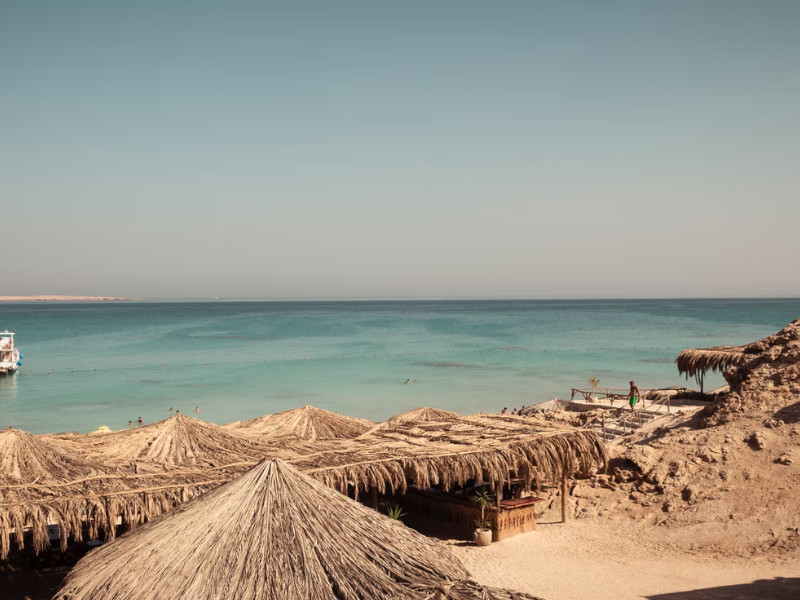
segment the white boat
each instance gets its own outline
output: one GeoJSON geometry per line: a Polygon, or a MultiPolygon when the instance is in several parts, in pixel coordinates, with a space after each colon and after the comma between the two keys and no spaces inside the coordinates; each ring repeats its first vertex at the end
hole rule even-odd
{"type": "Polygon", "coordinates": [[[19,350],[14,345],[14,333],[7,331],[0,333],[0,375],[16,372],[22,364],[22,356],[19,350]]]}

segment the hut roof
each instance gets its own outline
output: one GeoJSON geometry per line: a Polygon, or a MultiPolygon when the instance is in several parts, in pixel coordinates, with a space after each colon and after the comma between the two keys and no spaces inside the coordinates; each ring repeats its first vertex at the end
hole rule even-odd
{"type": "Polygon", "coordinates": [[[436,591],[444,591],[439,598],[493,598],[478,586],[466,580],[468,574],[456,558],[440,544],[354,502],[297,471],[288,464],[265,460],[246,474],[147,525],[86,556],[75,567],[53,600],[153,600],[165,598],[181,598],[225,600],[280,598],[284,600],[317,600],[405,598],[433,598],[436,591]]]}
{"type": "Polygon", "coordinates": [[[743,362],[747,359],[745,352],[745,346],[719,346],[705,349],[686,349],[681,352],[676,359],[677,366],[680,374],[685,374],[689,376],[694,376],[698,373],[709,371],[723,371],[730,366],[734,366],[743,362]]]}
{"type": "Polygon", "coordinates": [[[459,416],[456,412],[430,407],[422,407],[401,413],[390,418],[387,422],[393,425],[414,422],[445,421],[459,416]]]}
{"type": "Polygon", "coordinates": [[[0,484],[28,484],[38,482],[49,482],[60,481],[67,477],[79,477],[87,474],[92,470],[85,461],[54,440],[46,440],[24,431],[10,428],[0,431],[0,484]]]}
{"type": "Polygon", "coordinates": [[[251,461],[257,444],[254,440],[216,424],[202,421],[179,413],[162,421],[133,429],[119,431],[98,436],[84,437],[83,442],[90,456],[96,454],[98,459],[112,463],[129,463],[139,461],[168,467],[181,466],[218,466],[241,461],[251,461]]]}
{"type": "MultiPolygon", "coordinates": [[[[63,548],[69,536],[80,542],[86,524],[91,538],[114,538],[119,519],[125,527],[134,528],[243,473],[261,459],[282,457],[333,489],[345,490],[353,484],[357,494],[375,485],[382,492],[388,489],[404,490],[410,483],[425,486],[440,484],[447,489],[473,478],[496,483],[513,477],[542,481],[575,471],[588,472],[591,467],[604,468],[607,458],[604,444],[589,431],[543,429],[540,424],[523,417],[492,415],[453,417],[439,421],[396,423],[353,439],[301,441],[293,437],[282,437],[273,445],[257,442],[240,432],[180,415],[150,426],[98,436],[71,436],[63,442],[73,466],[60,468],[65,453],[43,454],[57,458],[36,462],[58,472],[59,480],[53,483],[0,482],[0,560],[9,552],[11,534],[21,546],[23,527],[33,529],[35,550],[48,546],[46,525],[58,523],[63,548]]],[[[13,436],[41,447],[46,441],[20,431],[13,436]]],[[[44,451],[21,449],[17,463],[6,459],[6,464],[21,464],[27,454],[38,456],[44,451]]]]}
{"type": "Polygon", "coordinates": [[[11,430],[0,432],[0,560],[9,554],[11,535],[15,536],[17,545],[22,547],[24,540],[22,533],[27,526],[32,529],[34,550],[40,551],[48,546],[47,524],[58,524],[62,549],[70,537],[80,542],[85,523],[91,538],[99,537],[102,532],[107,540],[115,537],[118,520],[128,527],[135,527],[205,491],[229,480],[272,451],[269,447],[214,425],[178,414],[153,425],[101,435],[70,436],[63,440],[50,436],[34,436],[26,432],[11,430]]]}
{"type": "Polygon", "coordinates": [[[306,441],[355,438],[374,426],[373,422],[367,420],[345,416],[329,411],[310,406],[303,407],[257,418],[250,421],[239,422],[229,425],[232,429],[245,430],[268,438],[272,437],[289,436],[306,441]]]}
{"type": "Polygon", "coordinates": [[[340,490],[354,485],[356,494],[374,486],[382,493],[397,490],[404,491],[410,482],[423,488],[439,484],[447,490],[472,478],[492,483],[506,481],[513,475],[529,482],[555,479],[564,473],[587,472],[593,467],[604,468],[607,463],[607,453],[604,443],[591,431],[568,429],[545,429],[538,423],[517,417],[481,414],[442,421],[401,424],[391,428],[375,428],[357,439],[334,442],[316,452],[289,460],[301,470],[340,490]]]}
{"type": "Polygon", "coordinates": [[[793,321],[777,332],[767,337],[744,346],[741,352],[741,358],[722,374],[729,385],[728,391],[721,394],[705,411],[704,426],[723,423],[754,410],[762,411],[766,406],[775,411],[772,418],[791,422],[795,418],[792,413],[795,409],[800,392],[800,319],[793,321]]]}

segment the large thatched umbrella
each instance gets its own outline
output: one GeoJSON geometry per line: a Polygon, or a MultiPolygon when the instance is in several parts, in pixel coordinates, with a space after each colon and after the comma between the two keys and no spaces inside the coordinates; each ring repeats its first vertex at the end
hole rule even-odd
{"type": "Polygon", "coordinates": [[[248,421],[231,423],[226,427],[255,434],[266,439],[276,438],[286,436],[305,441],[354,438],[362,434],[373,426],[373,422],[363,419],[349,417],[311,406],[303,407],[261,417],[248,421]]]}
{"type": "Polygon", "coordinates": [[[452,599],[532,598],[528,595],[489,591],[467,580],[467,571],[444,546],[340,495],[280,461],[264,461],[242,476],[102,548],[92,552],[76,565],[54,600],[166,600],[184,598],[195,600],[235,600],[452,599]]]}

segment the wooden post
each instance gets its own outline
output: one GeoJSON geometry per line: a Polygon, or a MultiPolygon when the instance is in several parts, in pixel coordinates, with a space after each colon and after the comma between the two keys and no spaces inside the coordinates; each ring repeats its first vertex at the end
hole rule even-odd
{"type": "Polygon", "coordinates": [[[372,486],[370,490],[371,494],[371,506],[374,510],[378,511],[378,492],[377,487],[373,486],[372,486]]]}
{"type": "Polygon", "coordinates": [[[566,522],[567,518],[567,482],[568,484],[566,469],[562,473],[561,488],[562,522],[566,522]]]}
{"type": "Polygon", "coordinates": [[[496,499],[496,508],[499,509],[500,507],[500,502],[502,498],[502,482],[495,481],[496,499]]]}

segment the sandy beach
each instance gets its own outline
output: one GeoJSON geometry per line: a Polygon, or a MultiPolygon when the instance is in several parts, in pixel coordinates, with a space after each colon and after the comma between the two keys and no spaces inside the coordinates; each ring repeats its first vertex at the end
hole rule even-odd
{"type": "MultiPolygon", "coordinates": [[[[565,523],[542,521],[537,531],[524,534],[481,548],[462,540],[451,539],[444,541],[463,563],[476,581],[484,585],[521,591],[550,600],[636,600],[667,595],[664,600],[702,600],[732,598],[739,600],[796,600],[800,595],[800,565],[790,557],[783,561],[765,557],[735,558],[713,557],[695,552],[676,552],[670,535],[643,523],[581,519],[565,523]]],[[[7,600],[49,600],[68,571],[71,563],[83,554],[77,552],[63,566],[0,573],[0,585],[9,595],[7,600]]]]}
{"type": "Polygon", "coordinates": [[[632,600],[664,594],[678,594],[669,598],[735,598],[742,600],[770,598],[793,599],[800,597],[800,566],[795,562],[781,563],[762,558],[754,559],[714,558],[695,553],[674,553],[661,532],[651,527],[612,521],[578,521],[542,524],[536,532],[520,535],[484,548],[451,542],[451,546],[478,582],[486,585],[514,589],[552,600],[632,600]],[[727,586],[743,586],[731,596],[725,596],[727,586]],[[772,581],[776,578],[794,579],[787,583],[772,581]]]}

